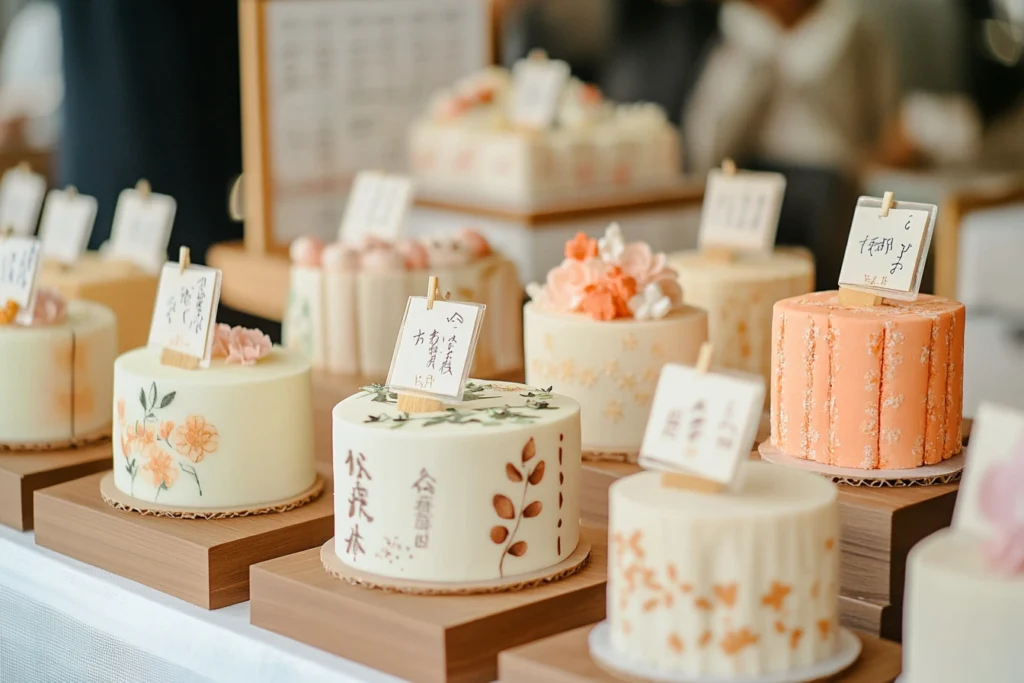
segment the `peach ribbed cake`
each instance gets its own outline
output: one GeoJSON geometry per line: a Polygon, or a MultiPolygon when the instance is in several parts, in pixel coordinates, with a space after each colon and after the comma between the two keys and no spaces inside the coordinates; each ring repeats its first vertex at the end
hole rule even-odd
{"type": "Polygon", "coordinates": [[[272,506],[301,495],[313,486],[316,478],[313,444],[312,394],[310,363],[300,353],[273,346],[260,331],[217,325],[210,367],[190,370],[161,363],[159,348],[140,348],[121,355],[114,364],[114,411],[115,431],[113,453],[114,484],[120,492],[140,501],[189,510],[220,510],[272,506]]]}
{"type": "Polygon", "coordinates": [[[758,462],[745,463],[739,486],[724,493],[710,493],[665,486],[660,472],[642,472],[616,481],[609,490],[608,626],[610,647],[623,663],[688,678],[710,676],[722,680],[806,669],[838,655],[838,524],[837,486],[818,475],[758,462]]]}
{"type": "Polygon", "coordinates": [[[566,260],[548,274],[545,286],[530,285],[532,300],[524,309],[526,380],[532,386],[552,386],[578,400],[583,408],[582,439],[584,452],[635,455],[639,450],[660,370],[667,363],[693,364],[708,333],[707,315],[703,310],[684,305],[676,272],[667,266],[665,254],[653,252],[645,242],[625,242],[620,228],[613,223],[599,242],[580,234],[566,245],[566,260]]]}
{"type": "Polygon", "coordinates": [[[342,562],[358,571],[394,579],[447,583],[497,581],[554,567],[574,554],[579,540],[579,491],[581,468],[579,404],[570,398],[516,384],[468,381],[462,400],[437,411],[411,414],[398,410],[396,394],[384,385],[370,385],[336,405],[333,412],[335,495],[335,553],[342,562]]]}
{"type": "Polygon", "coordinates": [[[117,351],[117,324],[113,313],[105,307],[91,302],[75,301],[67,303],[56,293],[41,289],[36,292],[31,325],[20,325],[5,315],[0,322],[0,393],[4,398],[4,407],[0,414],[0,447],[28,449],[66,446],[110,435],[111,371],[117,351]]]}
{"type": "Polygon", "coordinates": [[[775,304],[772,334],[773,355],[770,388],[771,414],[771,445],[785,454],[832,466],[869,470],[901,470],[942,463],[961,451],[965,309],[962,303],[941,297],[921,295],[913,303],[886,299],[882,306],[842,306],[835,291],[824,291],[786,299],[775,304]]]}

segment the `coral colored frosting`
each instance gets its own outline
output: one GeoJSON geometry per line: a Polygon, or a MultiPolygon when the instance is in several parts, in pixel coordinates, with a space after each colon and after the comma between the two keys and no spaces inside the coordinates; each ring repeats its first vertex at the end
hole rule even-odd
{"type": "Polygon", "coordinates": [[[456,239],[460,241],[475,257],[480,258],[487,256],[491,253],[491,248],[486,238],[479,232],[470,228],[462,228],[456,234],[456,239]]]}
{"type": "Polygon", "coordinates": [[[962,303],[922,294],[916,302],[893,302],[873,307],[847,307],[839,304],[836,291],[827,291],[777,301],[773,310],[771,388],[771,443],[786,454],[836,466],[864,469],[908,469],[942,462],[961,451],[963,364],[965,310],[962,303]]]}

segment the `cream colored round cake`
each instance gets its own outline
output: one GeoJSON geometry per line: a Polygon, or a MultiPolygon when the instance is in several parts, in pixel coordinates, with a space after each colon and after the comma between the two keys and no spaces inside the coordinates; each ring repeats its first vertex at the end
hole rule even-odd
{"type": "Polygon", "coordinates": [[[704,309],[708,314],[709,341],[714,344],[716,363],[724,367],[762,375],[768,383],[770,378],[772,313],[774,303],[782,299],[811,292],[814,287],[814,264],[812,255],[807,250],[781,248],[770,254],[738,253],[732,261],[715,260],[698,251],[677,252],[668,256],[668,264],[678,272],[684,303],[704,309]]]}
{"type": "Polygon", "coordinates": [[[904,668],[902,683],[961,683],[968,681],[991,683],[1016,683],[1024,679],[1024,649],[1021,638],[1024,631],[1024,575],[1007,576],[991,569],[982,550],[982,541],[965,532],[944,530],[930,536],[915,546],[908,557],[903,658],[904,668]]]}
{"type": "Polygon", "coordinates": [[[288,499],[305,492],[315,481],[310,363],[301,354],[277,347],[254,365],[230,364],[220,357],[212,360],[209,368],[190,370],[160,364],[160,351],[144,347],[121,355],[114,364],[114,483],[120,491],[139,500],[192,510],[255,507],[288,499]]]}
{"type": "Polygon", "coordinates": [[[117,327],[114,314],[102,305],[79,301],[68,304],[66,321],[57,324],[32,326],[0,325],[0,434],[0,445],[16,447],[49,447],[108,434],[110,429],[110,406],[112,399],[112,369],[117,351],[117,327]]]}
{"type": "Polygon", "coordinates": [[[838,514],[836,486],[819,476],[753,461],[742,468],[743,481],[736,492],[710,494],[666,487],[659,472],[643,472],[617,481],[609,491],[609,526],[608,617],[612,646],[619,655],[640,665],[684,676],[752,676],[807,667],[836,655],[838,638],[838,514]]]}
{"type": "Polygon", "coordinates": [[[395,394],[377,384],[338,403],[333,412],[335,495],[335,551],[341,560],[356,569],[385,577],[434,582],[466,582],[502,579],[551,567],[572,555],[579,541],[580,405],[568,397],[530,390],[525,385],[469,382],[463,401],[444,411],[411,415],[397,410],[395,394]]]}
{"type": "Polygon", "coordinates": [[[579,401],[582,407],[582,445],[585,452],[636,454],[639,450],[661,368],[667,363],[695,364],[702,342],[707,340],[707,314],[702,310],[685,306],[677,308],[663,318],[650,320],[620,319],[600,322],[580,313],[546,311],[531,301],[524,308],[524,326],[526,381],[531,386],[553,387],[579,401]]]}

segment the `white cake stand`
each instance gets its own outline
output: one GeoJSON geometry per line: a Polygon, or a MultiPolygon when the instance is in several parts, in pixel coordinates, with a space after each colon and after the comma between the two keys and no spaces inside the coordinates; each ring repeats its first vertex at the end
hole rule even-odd
{"type": "Polygon", "coordinates": [[[758,675],[702,676],[696,677],[637,664],[624,658],[611,647],[609,623],[605,621],[597,625],[591,632],[588,639],[591,656],[611,673],[617,673],[625,677],[659,683],[806,683],[828,678],[844,670],[853,664],[860,654],[862,647],[861,640],[848,629],[840,627],[838,631],[838,649],[834,656],[811,666],[790,671],[758,675]]]}

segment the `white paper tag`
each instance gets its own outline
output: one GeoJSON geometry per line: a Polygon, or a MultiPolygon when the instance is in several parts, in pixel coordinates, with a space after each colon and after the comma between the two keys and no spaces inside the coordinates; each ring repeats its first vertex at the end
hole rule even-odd
{"type": "Polygon", "coordinates": [[[40,240],[32,237],[14,236],[4,239],[0,237],[0,306],[4,306],[7,301],[14,301],[20,307],[15,320],[21,324],[30,324],[32,320],[41,250],[40,240]]]}
{"type": "Polygon", "coordinates": [[[46,190],[46,179],[42,175],[16,167],[5,172],[0,180],[0,232],[8,228],[12,229],[15,235],[30,236],[35,233],[46,190]]]}
{"type": "Polygon", "coordinates": [[[863,197],[857,202],[839,280],[839,286],[866,291],[899,300],[915,300],[918,295],[933,232],[937,210],[937,205],[902,202],[894,202],[886,218],[880,215],[881,199],[863,197]]]}
{"type": "Polygon", "coordinates": [[[648,469],[682,472],[727,485],[733,484],[740,464],[749,458],[751,445],[755,439],[764,403],[764,380],[759,376],[737,373],[702,373],[691,367],[669,364],[662,369],[640,451],[639,464],[648,469]]]}
{"type": "Polygon", "coordinates": [[[325,355],[324,286],[324,273],[321,269],[292,266],[290,274],[290,285],[286,310],[282,330],[282,339],[284,347],[298,351],[311,361],[316,368],[323,368],[325,355]]]}
{"type": "Polygon", "coordinates": [[[388,240],[396,240],[401,236],[407,214],[413,199],[413,183],[408,177],[374,172],[360,172],[353,183],[339,231],[340,240],[347,243],[359,243],[366,235],[388,240]]]}
{"type": "Polygon", "coordinates": [[[559,60],[537,59],[527,58],[516,63],[513,68],[514,98],[511,106],[510,119],[514,125],[537,129],[544,129],[550,127],[557,113],[560,100],[570,76],[570,67],[564,62],[559,60]]]}
{"type": "Polygon", "coordinates": [[[43,212],[40,233],[43,257],[69,265],[75,262],[86,249],[94,225],[98,204],[95,197],[54,189],[48,193],[43,212]]]}
{"type": "Polygon", "coordinates": [[[162,268],[148,342],[150,348],[173,350],[200,359],[200,367],[208,367],[212,352],[212,344],[219,301],[222,275],[220,269],[191,265],[181,272],[178,263],[168,263],[162,268]]]}
{"type": "Polygon", "coordinates": [[[485,310],[482,304],[436,300],[432,308],[428,311],[426,297],[410,297],[396,345],[387,381],[388,386],[415,395],[461,400],[472,362],[485,310]]]}
{"type": "Polygon", "coordinates": [[[786,186],[785,176],[779,173],[757,172],[740,172],[729,174],[717,169],[709,172],[706,185],[698,241],[700,247],[721,247],[740,250],[771,251],[774,247],[780,213],[786,186]]]}
{"type": "Polygon", "coordinates": [[[150,273],[157,273],[167,260],[166,255],[176,209],[176,201],[168,195],[152,193],[145,197],[135,189],[129,188],[120,193],[113,220],[108,256],[128,260],[150,273]]]}

